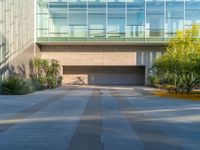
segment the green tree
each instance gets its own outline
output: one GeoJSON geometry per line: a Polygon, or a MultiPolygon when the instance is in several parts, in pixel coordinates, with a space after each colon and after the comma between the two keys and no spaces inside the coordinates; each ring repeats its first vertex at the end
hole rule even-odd
{"type": "Polygon", "coordinates": [[[155,70],[156,74],[159,78],[162,81],[168,85],[173,85],[177,91],[178,90],[187,91],[187,93],[190,93],[193,89],[195,87],[199,85],[200,79],[200,26],[198,25],[194,25],[190,28],[185,30],[185,32],[177,32],[175,37],[170,40],[167,46],[167,52],[162,56],[158,59],[156,61],[153,67],[155,70]]]}

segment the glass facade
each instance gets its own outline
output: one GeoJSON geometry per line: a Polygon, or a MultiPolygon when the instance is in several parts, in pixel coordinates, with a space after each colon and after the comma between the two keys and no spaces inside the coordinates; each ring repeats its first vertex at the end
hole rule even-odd
{"type": "Polygon", "coordinates": [[[184,30],[185,27],[189,27],[194,23],[200,23],[200,0],[37,0],[37,38],[38,42],[50,42],[85,41],[90,42],[94,41],[109,42],[121,41],[122,42],[164,42],[174,36],[177,30],[184,30]]]}

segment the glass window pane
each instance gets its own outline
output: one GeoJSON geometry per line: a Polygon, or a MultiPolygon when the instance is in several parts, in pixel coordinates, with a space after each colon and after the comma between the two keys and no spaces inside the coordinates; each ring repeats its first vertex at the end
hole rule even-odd
{"type": "Polygon", "coordinates": [[[145,19],[145,15],[144,4],[145,6],[144,2],[140,1],[141,2],[137,2],[127,3],[127,25],[144,25],[145,19]]]}
{"type": "Polygon", "coordinates": [[[56,1],[52,2],[52,1],[48,3],[49,15],[49,30],[48,28],[49,33],[49,37],[67,37],[68,33],[68,11],[67,13],[68,3],[66,2],[61,2],[63,1],[55,2],[56,1]]]}
{"type": "Polygon", "coordinates": [[[48,5],[47,1],[42,0],[38,0],[37,3],[37,12],[40,13],[48,13],[48,5]]]}
{"type": "Polygon", "coordinates": [[[105,39],[106,35],[105,33],[106,29],[106,3],[98,3],[100,2],[94,3],[90,2],[88,5],[88,37],[92,37],[95,38],[100,37],[104,37],[105,39]]]}
{"type": "Polygon", "coordinates": [[[84,2],[81,2],[77,3],[69,3],[69,25],[72,26],[83,26],[87,25],[87,4],[84,2]]]}
{"type": "Polygon", "coordinates": [[[87,27],[81,26],[71,26],[69,29],[69,37],[86,37],[87,35],[87,27]]]}
{"type": "Polygon", "coordinates": [[[44,29],[48,29],[48,14],[39,14],[37,15],[38,19],[37,28],[39,28],[40,30],[40,28],[44,29]]]}
{"type": "Polygon", "coordinates": [[[108,21],[107,32],[107,36],[113,38],[122,38],[122,40],[125,36],[125,3],[121,2],[109,2],[108,5],[108,21]]]}
{"type": "Polygon", "coordinates": [[[166,35],[167,37],[171,37],[175,36],[177,30],[183,30],[184,22],[184,3],[182,2],[167,2],[166,5],[166,35]]]}
{"type": "Polygon", "coordinates": [[[163,38],[164,36],[164,2],[154,1],[148,1],[146,5],[147,5],[146,14],[147,12],[146,21],[146,36],[149,37],[158,37],[163,38]]]}
{"type": "Polygon", "coordinates": [[[185,14],[186,12],[185,21],[186,26],[190,26],[189,27],[193,24],[195,23],[200,24],[200,1],[188,1],[190,2],[186,2],[186,7],[185,14]]]}
{"type": "Polygon", "coordinates": [[[127,40],[137,40],[137,41],[142,39],[143,41],[144,39],[144,34],[145,18],[145,5],[144,0],[137,0],[133,2],[128,2],[127,5],[127,21],[126,34],[127,40]]]}

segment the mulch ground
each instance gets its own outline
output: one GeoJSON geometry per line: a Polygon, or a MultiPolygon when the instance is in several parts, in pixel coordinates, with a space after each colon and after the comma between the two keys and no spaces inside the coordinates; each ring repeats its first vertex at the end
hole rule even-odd
{"type": "Polygon", "coordinates": [[[163,91],[160,90],[153,92],[153,95],[162,97],[173,98],[182,99],[195,100],[199,100],[200,102],[200,91],[196,91],[190,94],[181,93],[175,94],[177,93],[170,93],[166,91],[163,91]]]}

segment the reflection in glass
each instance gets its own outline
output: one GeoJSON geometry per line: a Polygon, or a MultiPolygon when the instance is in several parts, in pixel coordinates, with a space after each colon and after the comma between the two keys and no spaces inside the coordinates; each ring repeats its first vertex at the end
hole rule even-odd
{"type": "Polygon", "coordinates": [[[185,13],[186,13],[185,16],[185,24],[188,28],[189,27],[193,24],[196,23],[196,24],[200,24],[200,1],[187,1],[185,5],[186,8],[185,13]]]}
{"type": "Polygon", "coordinates": [[[125,3],[123,2],[109,2],[108,5],[108,16],[107,31],[107,35],[109,39],[110,37],[110,40],[115,39],[124,40],[125,38],[125,3]]]}
{"type": "Polygon", "coordinates": [[[148,1],[146,4],[146,36],[152,38],[150,37],[155,38],[164,38],[164,2],[162,1],[148,1]]]}
{"type": "Polygon", "coordinates": [[[46,40],[53,39],[71,41],[102,41],[107,42],[111,41],[142,42],[163,42],[174,36],[177,30],[182,30],[186,27],[190,27],[194,23],[200,23],[200,0],[191,0],[185,1],[185,8],[184,5],[184,0],[38,0],[37,7],[37,36],[46,40]]]}
{"type": "Polygon", "coordinates": [[[92,41],[99,40],[105,40],[106,36],[106,3],[102,3],[96,2],[92,3],[92,2],[88,4],[88,39],[92,41]]]}
{"type": "Polygon", "coordinates": [[[128,3],[127,4],[127,20],[126,35],[128,40],[144,40],[145,19],[145,4],[143,0],[139,0],[141,1],[136,1],[128,3]]]}
{"type": "Polygon", "coordinates": [[[166,18],[167,30],[166,35],[167,37],[171,37],[175,36],[176,31],[179,30],[183,30],[184,16],[184,3],[182,2],[167,2],[166,5],[166,18]]]}

